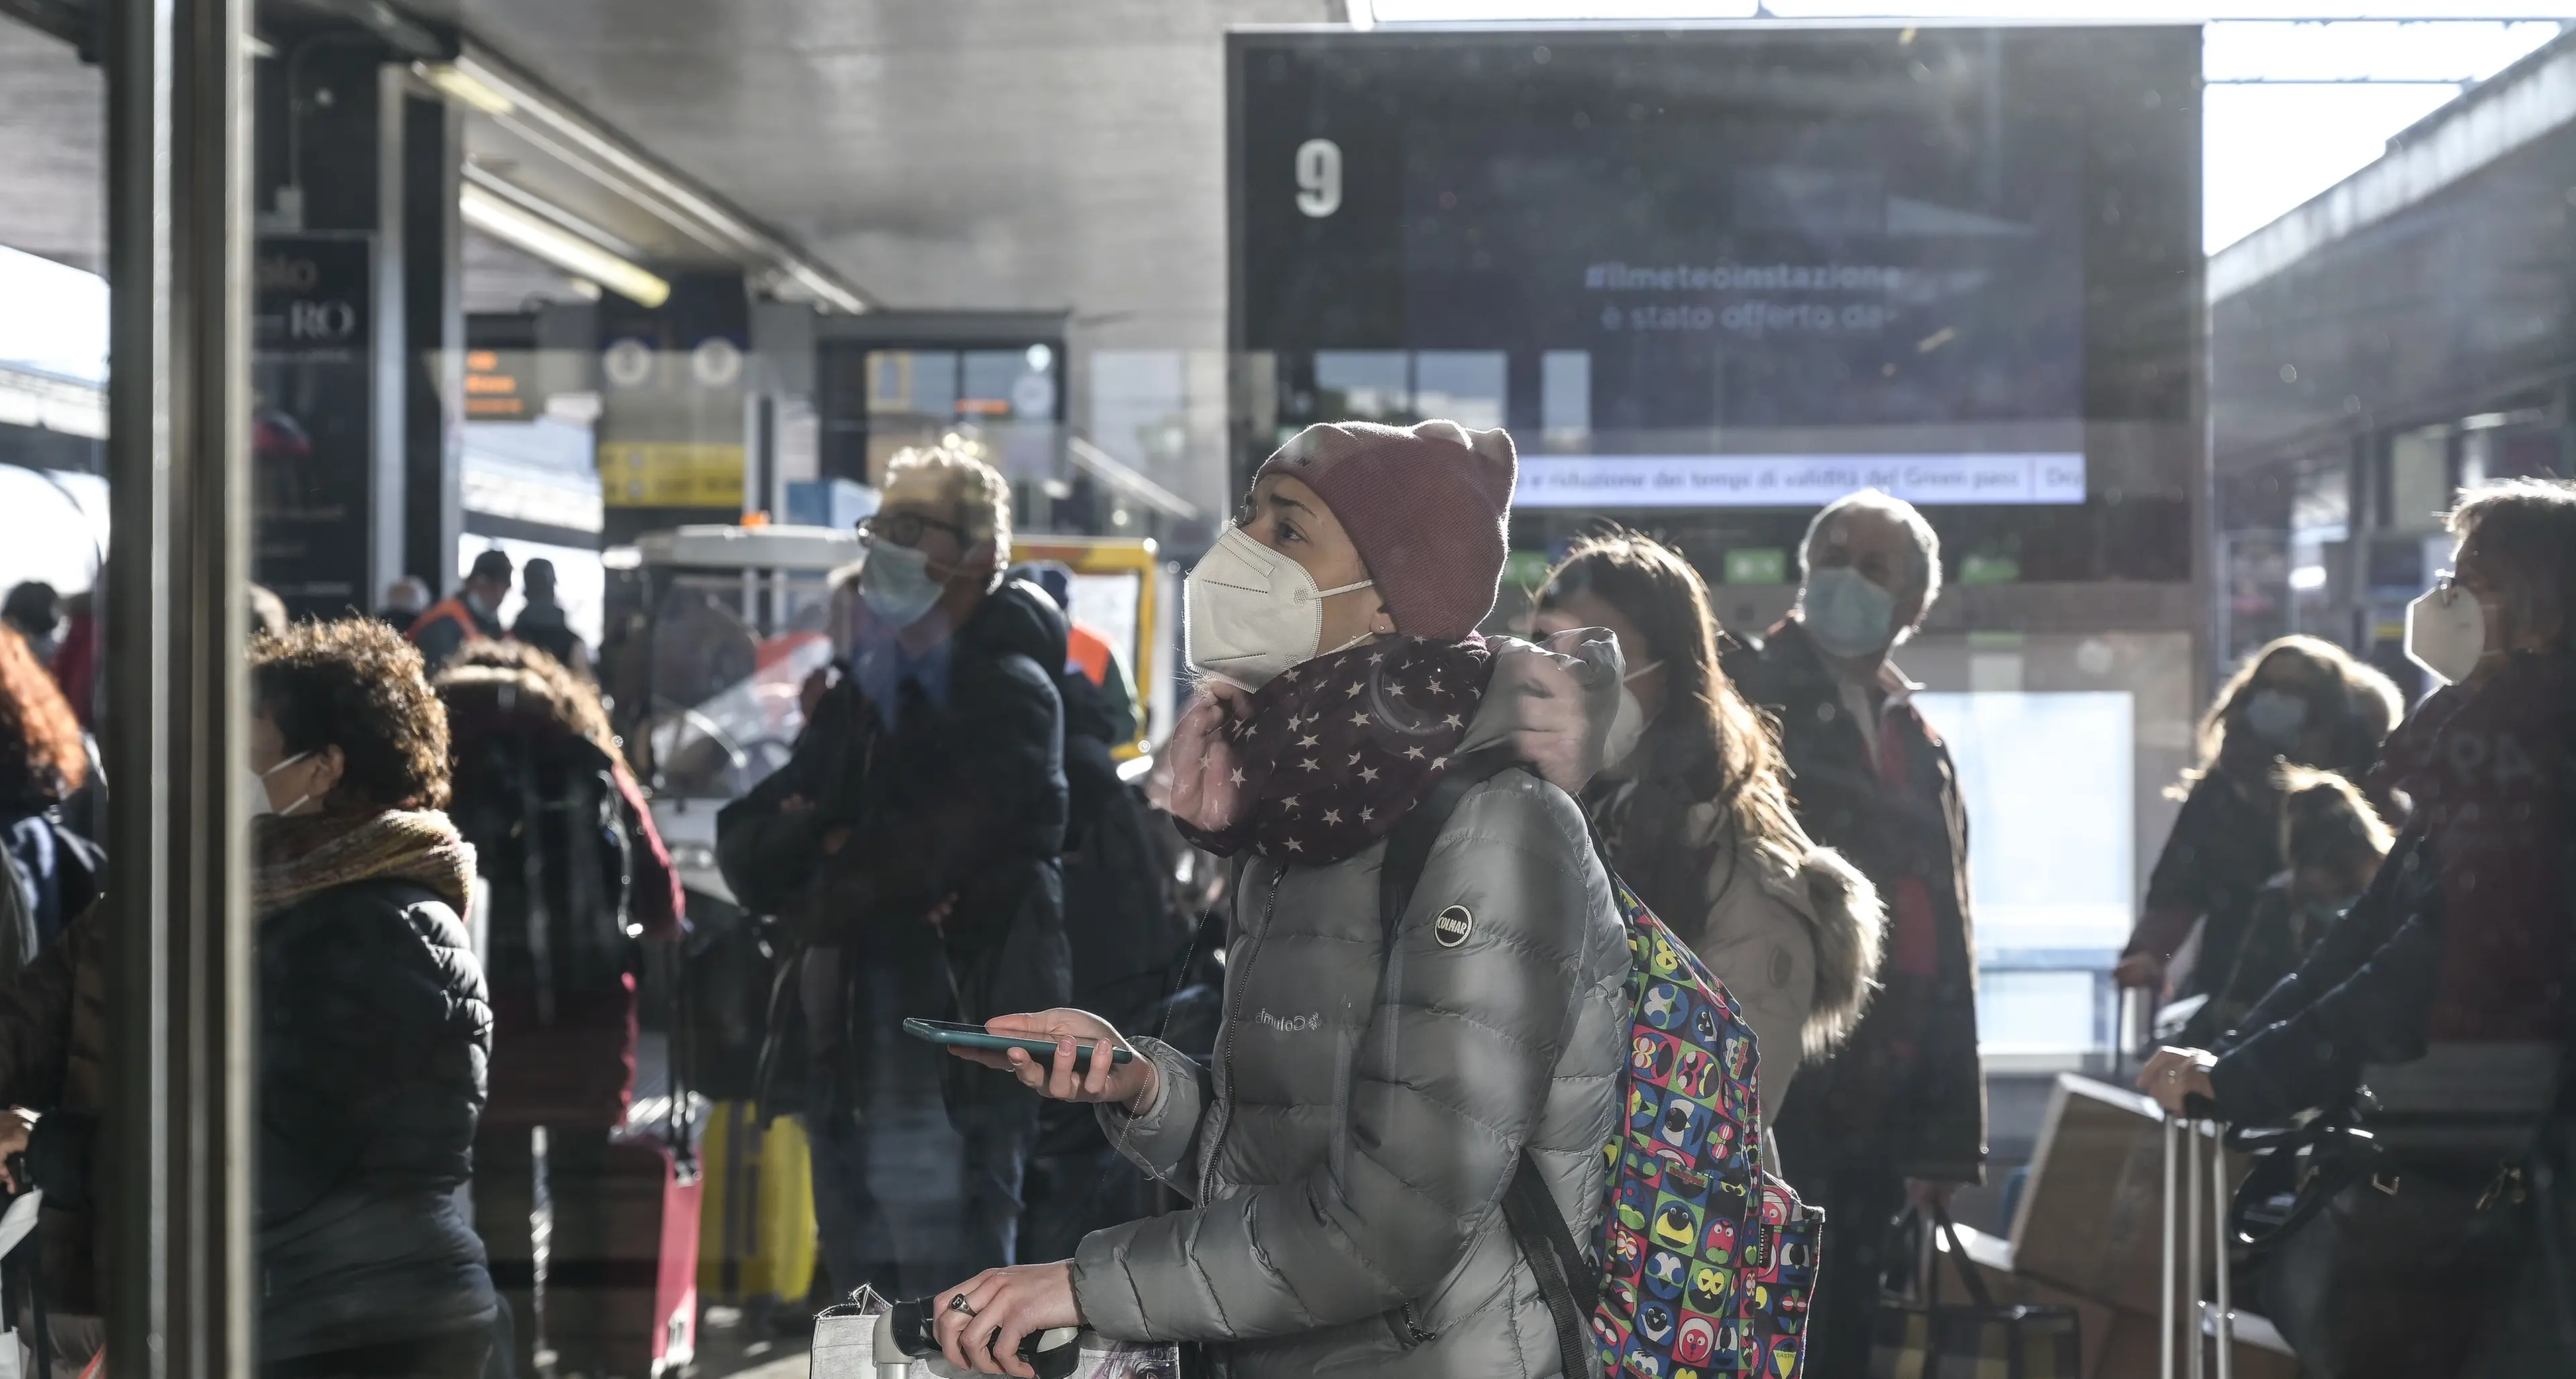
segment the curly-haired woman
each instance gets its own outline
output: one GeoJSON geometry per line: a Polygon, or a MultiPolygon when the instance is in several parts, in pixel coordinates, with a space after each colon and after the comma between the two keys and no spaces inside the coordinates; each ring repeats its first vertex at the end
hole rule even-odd
{"type": "Polygon", "coordinates": [[[97,856],[93,845],[64,828],[58,811],[61,804],[82,786],[88,775],[87,743],[72,709],[33,650],[14,628],[0,623],[0,854],[0,877],[14,884],[12,893],[0,894],[0,981],[14,976],[95,898],[97,856]]]}
{"type": "Polygon", "coordinates": [[[449,740],[445,712],[426,679],[419,652],[379,620],[303,623],[254,639],[251,761],[274,813],[257,821],[253,881],[259,963],[259,1240],[262,1277],[261,1364],[269,1376],[368,1375],[477,1376],[483,1371],[496,1311],[483,1251],[455,1191],[468,1180],[492,1037],[483,976],[461,921],[474,872],[473,853],[447,819],[449,740]]]}
{"type": "MultiPolygon", "coordinates": [[[[258,963],[258,1224],[261,1373],[269,1379],[369,1376],[469,1379],[482,1373],[497,1316],[483,1251],[460,1205],[492,1042],[482,974],[463,926],[474,857],[440,810],[448,799],[448,726],[415,649],[379,621],[354,618],[260,633],[251,643],[253,714],[249,757],[270,812],[254,821],[252,890],[258,963]]],[[[0,998],[0,1154],[24,1148],[33,1180],[46,1191],[47,1290],[58,1313],[96,1314],[108,1270],[89,1228],[113,979],[98,907],[91,907],[0,998]]]]}

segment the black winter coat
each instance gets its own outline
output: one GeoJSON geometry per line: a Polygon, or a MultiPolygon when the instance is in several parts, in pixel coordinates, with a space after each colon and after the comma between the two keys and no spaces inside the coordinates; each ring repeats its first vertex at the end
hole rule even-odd
{"type": "Polygon", "coordinates": [[[1138,788],[1120,779],[1112,745],[1121,741],[1118,716],[1102,690],[1077,671],[1061,676],[1059,686],[1066,708],[1064,763],[1069,793],[1069,819],[1064,858],[1065,925],[1071,954],[1071,1002],[1126,1030],[1156,1031],[1139,1024],[1170,991],[1175,970],[1192,938],[1193,927],[1174,902],[1169,865],[1154,841],[1149,806],[1138,788]]]}
{"type": "Polygon", "coordinates": [[[259,932],[259,1233],[264,1361],[489,1326],[496,1310],[483,1250],[455,1195],[471,1173],[471,1145],[485,1096],[492,1028],[482,973],[455,910],[430,890],[404,881],[377,880],[336,887],[262,919],[259,932]]]}
{"type": "Polygon", "coordinates": [[[1985,1157],[1985,1097],[1978,1040],[1965,807],[1947,747],[1911,707],[1886,715],[1881,732],[1897,733],[1910,776],[1901,792],[1884,788],[1862,731],[1845,708],[1834,673],[1797,621],[1776,626],[1760,651],[1737,649],[1724,666],[1750,700],[1777,717],[1796,817],[1816,844],[1837,850],[1874,883],[1890,914],[1879,990],[1845,1044],[1822,1064],[1804,1067],[1775,1120],[1782,1136],[1820,1152],[1895,1168],[1907,1176],[1946,1181],[1981,1182],[1985,1157]],[[1928,983],[1900,979],[1890,970],[1907,885],[1920,885],[1930,907],[1938,972],[1928,983]]]}
{"type": "Polygon", "coordinates": [[[2297,1111],[2333,1104],[2353,1090],[2369,1065],[2412,1063],[2439,1045],[2559,1044],[2565,1037],[2568,942],[2568,826],[2576,764],[2567,718],[2576,659],[2521,656],[2484,684],[2447,687],[2425,701],[2386,743],[2371,786],[2404,792],[2415,811],[2379,873],[2346,915],[2244,1019],[2210,1074],[2220,1110],[2233,1123],[2280,1124],[2297,1111]]]}
{"type": "MultiPolygon", "coordinates": [[[[1033,583],[1011,582],[989,596],[950,640],[943,693],[904,680],[891,725],[859,689],[859,675],[845,675],[825,696],[789,762],[719,820],[728,877],[764,869],[808,878],[783,897],[782,918],[807,943],[857,948],[901,926],[919,927],[944,900],[955,900],[940,929],[955,996],[954,1020],[980,1023],[992,1015],[1060,1006],[1069,998],[1070,961],[1064,927],[1062,863],[1068,809],[1062,705],[1055,679],[1066,658],[1066,627],[1053,601],[1033,583]],[[828,857],[806,853],[822,831],[840,824],[852,829],[847,846],[828,857]],[[769,813],[791,793],[815,803],[803,816],[769,813]]],[[[998,1073],[972,1083],[1014,1089],[1017,1083],[998,1073]]]]}

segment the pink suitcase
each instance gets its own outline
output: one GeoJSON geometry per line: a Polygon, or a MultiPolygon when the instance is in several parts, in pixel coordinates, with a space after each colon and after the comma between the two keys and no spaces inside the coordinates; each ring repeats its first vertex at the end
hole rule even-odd
{"type": "Polygon", "coordinates": [[[601,1298],[599,1352],[611,1379],[659,1379],[679,1372],[694,1361],[698,1319],[697,1271],[702,1188],[694,1161],[679,1163],[668,1146],[652,1139],[614,1143],[609,1150],[609,1276],[601,1298]]]}

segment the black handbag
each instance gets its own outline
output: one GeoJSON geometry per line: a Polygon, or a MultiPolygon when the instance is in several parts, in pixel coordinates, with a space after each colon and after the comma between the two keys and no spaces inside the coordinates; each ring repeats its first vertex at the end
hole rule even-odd
{"type": "Polygon", "coordinates": [[[2401,1157],[2387,1150],[2347,1104],[2292,1130],[2229,1130],[2229,1146],[2256,1156],[2231,1206],[2230,1245],[2245,1255],[2256,1310],[2273,1322],[2313,1379],[2410,1379],[2456,1372],[2490,1298],[2520,1265],[2532,1238],[2532,1216],[2520,1162],[2401,1157]]]}
{"type": "MultiPolygon", "coordinates": [[[[1875,1317],[1868,1372],[1871,1379],[2078,1379],[2082,1372],[2079,1317],[2071,1307],[2022,1305],[1998,1306],[1964,1249],[1946,1211],[1934,1209],[1929,1224],[1946,1238],[1950,1256],[1971,1297],[1970,1306],[1943,1305],[1938,1260],[1926,1264],[1918,1281],[1919,1300],[1893,1295],[1882,1297],[1875,1317]]],[[[1917,1251],[1917,1258],[1929,1258],[1933,1252],[1917,1251]]]]}

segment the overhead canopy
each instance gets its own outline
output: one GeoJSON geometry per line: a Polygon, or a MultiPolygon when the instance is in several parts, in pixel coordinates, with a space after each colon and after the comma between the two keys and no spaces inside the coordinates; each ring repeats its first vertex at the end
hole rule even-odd
{"type": "Polygon", "coordinates": [[[2340,448],[2352,433],[2448,421],[2551,386],[2575,371],[2576,255],[2569,254],[2569,226],[2576,213],[2576,33],[2546,45],[2391,141],[2385,157],[2211,260],[2211,388],[2216,460],[2222,471],[2273,458],[2340,448]]]}

